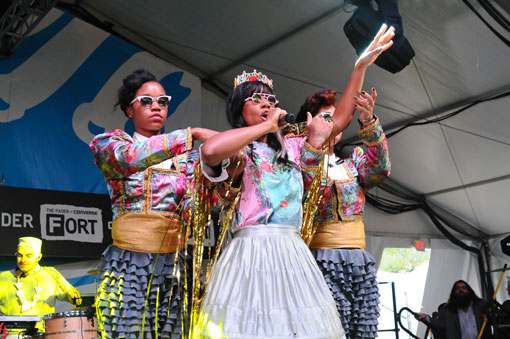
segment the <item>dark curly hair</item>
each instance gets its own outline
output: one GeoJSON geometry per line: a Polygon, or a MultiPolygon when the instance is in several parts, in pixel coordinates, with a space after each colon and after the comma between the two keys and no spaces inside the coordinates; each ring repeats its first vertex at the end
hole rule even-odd
{"type": "Polygon", "coordinates": [[[309,112],[314,116],[318,113],[321,107],[335,105],[337,101],[337,94],[335,90],[330,89],[326,89],[315,93],[307,97],[305,101],[301,107],[298,113],[296,118],[296,122],[302,122],[307,120],[307,112],[309,112]]]}
{"type": "Polygon", "coordinates": [[[118,96],[117,102],[114,106],[114,110],[119,105],[126,116],[128,116],[126,110],[135,96],[136,92],[144,83],[153,81],[158,82],[155,76],[146,69],[137,69],[123,79],[123,85],[119,88],[117,98],[118,96]]]}

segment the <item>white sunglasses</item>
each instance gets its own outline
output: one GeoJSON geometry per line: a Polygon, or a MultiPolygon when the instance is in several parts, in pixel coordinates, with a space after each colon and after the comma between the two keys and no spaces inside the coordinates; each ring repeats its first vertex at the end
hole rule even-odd
{"type": "Polygon", "coordinates": [[[279,102],[276,98],[276,96],[272,94],[262,93],[253,93],[252,96],[246,98],[244,101],[248,101],[250,100],[255,103],[261,103],[263,98],[264,99],[270,104],[274,106],[276,106],[279,102]]]}
{"type": "Polygon", "coordinates": [[[166,107],[170,101],[171,100],[171,96],[164,95],[162,96],[154,97],[143,95],[145,96],[139,96],[134,98],[130,103],[131,106],[136,100],[139,100],[141,104],[145,106],[146,107],[150,107],[155,99],[157,103],[158,103],[160,107],[166,107]]]}

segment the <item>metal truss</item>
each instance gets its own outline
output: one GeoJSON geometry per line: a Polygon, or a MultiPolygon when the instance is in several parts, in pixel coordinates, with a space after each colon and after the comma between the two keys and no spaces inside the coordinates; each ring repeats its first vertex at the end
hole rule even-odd
{"type": "Polygon", "coordinates": [[[58,0],[13,0],[1,17],[0,20],[0,55],[5,56],[11,55],[22,41],[53,7],[54,7],[58,0]]]}

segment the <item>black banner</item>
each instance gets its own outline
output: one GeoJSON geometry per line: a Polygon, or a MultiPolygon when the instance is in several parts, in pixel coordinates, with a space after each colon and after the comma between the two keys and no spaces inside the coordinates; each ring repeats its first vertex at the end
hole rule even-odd
{"type": "Polygon", "coordinates": [[[75,257],[88,258],[99,257],[106,247],[112,243],[111,232],[111,223],[112,215],[109,195],[33,189],[0,186],[0,255],[13,255],[16,251],[19,237],[28,236],[38,237],[43,240],[42,254],[46,257],[75,257]]]}

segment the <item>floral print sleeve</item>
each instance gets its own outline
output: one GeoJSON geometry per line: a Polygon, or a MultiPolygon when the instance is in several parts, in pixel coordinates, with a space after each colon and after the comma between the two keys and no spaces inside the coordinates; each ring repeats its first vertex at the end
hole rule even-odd
{"type": "Polygon", "coordinates": [[[359,181],[364,190],[367,190],[375,186],[384,179],[389,176],[391,165],[388,147],[388,143],[378,118],[370,125],[362,129],[358,134],[363,140],[364,146],[355,148],[351,157],[357,169],[359,176],[359,181]]]}
{"type": "Polygon", "coordinates": [[[167,133],[154,136],[143,142],[137,142],[130,136],[122,130],[114,130],[110,132],[98,135],[94,138],[89,147],[97,165],[104,175],[105,179],[122,178],[144,170],[151,166],[178,155],[191,150],[192,146],[192,141],[191,134],[189,129],[183,129],[167,133]]]}
{"type": "Polygon", "coordinates": [[[315,149],[310,145],[306,141],[301,149],[301,165],[303,176],[304,190],[305,196],[306,196],[316,174],[321,162],[324,157],[325,151],[315,149]]]}

